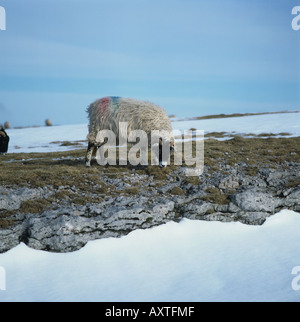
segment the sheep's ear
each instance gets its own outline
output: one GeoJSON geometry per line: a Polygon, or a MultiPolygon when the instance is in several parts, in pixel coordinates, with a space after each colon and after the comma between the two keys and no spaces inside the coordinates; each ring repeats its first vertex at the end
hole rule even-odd
{"type": "Polygon", "coordinates": [[[171,151],[175,151],[175,144],[172,140],[170,144],[170,149],[171,151]]]}

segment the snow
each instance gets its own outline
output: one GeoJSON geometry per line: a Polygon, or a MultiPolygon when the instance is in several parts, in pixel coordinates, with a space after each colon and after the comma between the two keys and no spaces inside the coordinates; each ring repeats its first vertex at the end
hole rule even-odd
{"type": "MultiPolygon", "coordinates": [[[[62,126],[40,127],[34,127],[17,129],[13,129],[7,130],[8,135],[10,136],[9,153],[15,153],[46,152],[50,152],[70,150],[76,148],[76,146],[61,146],[60,143],[52,143],[55,142],[59,142],[68,141],[73,142],[86,140],[88,132],[88,128],[87,124],[81,124],[77,125],[66,125],[62,126]]],[[[86,146],[86,143],[81,146],[86,146]]]]}
{"type": "MultiPolygon", "coordinates": [[[[212,132],[225,132],[239,134],[249,134],[272,133],[276,134],[283,133],[291,133],[291,136],[300,136],[300,113],[286,113],[282,114],[277,114],[259,115],[243,117],[237,117],[217,119],[200,120],[178,121],[172,122],[173,129],[181,131],[188,130],[195,127],[198,130],[203,130],[207,133],[212,132]]],[[[76,146],[61,146],[60,143],[52,143],[57,142],[68,141],[73,142],[86,140],[88,132],[88,128],[87,124],[81,124],[77,125],[70,125],[46,127],[40,127],[17,129],[11,129],[7,131],[10,137],[9,153],[32,152],[37,152],[62,151],[76,148],[76,146]]],[[[86,147],[87,143],[81,142],[79,147],[86,147]]]]}
{"type": "Polygon", "coordinates": [[[80,250],[72,253],[58,254],[34,250],[22,244],[0,256],[0,265],[6,269],[6,291],[0,291],[0,301],[174,301],[300,301],[300,291],[295,291],[292,287],[293,277],[292,272],[293,268],[300,265],[300,241],[299,236],[300,214],[288,210],[284,210],[268,219],[263,226],[251,226],[238,223],[227,223],[184,220],[179,223],[172,222],[147,230],[137,230],[122,238],[103,239],[90,242],[80,250]]]}
{"type": "Polygon", "coordinates": [[[192,120],[172,122],[173,128],[175,130],[187,130],[191,128],[195,128],[198,130],[203,130],[207,133],[212,132],[225,132],[239,134],[247,134],[251,133],[255,134],[268,133],[272,133],[276,134],[283,133],[290,133],[294,136],[300,136],[300,113],[282,113],[278,114],[257,115],[240,117],[224,118],[201,120],[192,120]]]}
{"type": "MultiPolygon", "coordinates": [[[[58,254],[31,249],[22,243],[0,256],[0,302],[15,301],[210,301],[300,301],[300,291],[295,290],[300,283],[292,273],[294,267],[300,266],[300,240],[299,236],[300,214],[292,211],[284,210],[272,216],[261,226],[251,226],[238,223],[229,223],[183,220],[179,223],[172,222],[147,230],[137,230],[122,238],[102,239],[90,242],[80,250],[72,253],[58,254]],[[6,290],[2,287],[5,279],[6,290]]],[[[197,121],[172,122],[174,129],[184,130],[193,127],[207,132],[268,133],[288,132],[295,136],[300,136],[300,113],[255,116],[197,121]]],[[[74,141],[85,140],[87,133],[87,124],[75,125],[14,129],[8,130],[11,139],[9,152],[38,152],[59,151],[72,148],[50,143],[56,141],[74,141]]]]}

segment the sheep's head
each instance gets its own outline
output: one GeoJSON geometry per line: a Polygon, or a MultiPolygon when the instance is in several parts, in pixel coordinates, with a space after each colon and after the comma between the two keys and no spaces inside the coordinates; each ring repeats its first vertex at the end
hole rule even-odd
{"type": "Polygon", "coordinates": [[[160,137],[159,140],[159,158],[158,156],[159,166],[161,167],[165,167],[167,166],[170,155],[174,150],[174,142],[175,141],[171,140],[164,139],[160,137]]]}

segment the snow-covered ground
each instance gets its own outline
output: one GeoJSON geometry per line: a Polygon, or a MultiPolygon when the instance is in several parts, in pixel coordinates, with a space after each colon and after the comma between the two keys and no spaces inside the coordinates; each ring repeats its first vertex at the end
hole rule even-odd
{"type": "Polygon", "coordinates": [[[295,136],[300,136],[300,113],[281,113],[279,114],[271,114],[247,116],[242,117],[222,118],[218,119],[196,120],[180,121],[172,123],[174,129],[187,130],[191,128],[195,128],[198,130],[204,130],[205,133],[212,132],[225,132],[239,134],[246,134],[253,133],[251,134],[271,133],[275,134],[284,133],[289,133],[295,136]]]}
{"type": "Polygon", "coordinates": [[[0,291],[0,301],[174,301],[300,301],[300,291],[297,291],[297,275],[292,275],[293,268],[300,265],[300,239],[299,234],[300,214],[289,211],[283,211],[267,219],[263,226],[251,226],[238,223],[227,223],[184,220],[179,223],[171,222],[149,230],[137,230],[124,237],[117,239],[110,238],[90,242],[82,249],[73,253],[57,254],[34,250],[22,244],[7,253],[0,255],[0,263],[6,272],[6,291],[0,291]]]}
{"type": "MultiPolygon", "coordinates": [[[[6,131],[10,137],[9,149],[9,153],[18,153],[22,152],[26,153],[35,152],[49,152],[70,150],[76,148],[76,146],[61,146],[61,142],[66,141],[73,142],[86,140],[88,132],[88,128],[87,124],[81,124],[77,125],[65,125],[61,126],[41,127],[33,127],[18,129],[11,129],[6,131]]],[[[86,144],[82,143],[82,146],[86,146],[86,144]]]]}
{"type": "MultiPolygon", "coordinates": [[[[34,250],[22,244],[4,254],[0,254],[0,302],[9,301],[189,301],[300,301],[300,237],[299,233],[300,221],[300,213],[284,210],[272,216],[261,226],[250,226],[239,223],[227,223],[184,220],[179,223],[172,222],[147,230],[137,230],[124,237],[116,239],[110,238],[90,242],[80,250],[72,253],[57,254],[34,250]]],[[[189,129],[193,127],[207,132],[268,133],[287,132],[300,137],[300,113],[293,113],[198,121],[173,122],[174,129],[189,129]]],[[[72,125],[8,130],[11,140],[10,152],[45,152],[66,149],[50,142],[84,140],[87,133],[87,125],[72,125]]]]}
{"type": "MultiPolygon", "coordinates": [[[[188,130],[192,128],[199,130],[204,130],[204,133],[215,132],[223,132],[239,134],[251,134],[272,133],[276,134],[283,133],[289,133],[295,136],[300,136],[300,113],[285,113],[283,114],[273,114],[253,116],[216,119],[200,120],[178,121],[172,122],[173,129],[181,131],[188,130]]],[[[45,127],[38,127],[7,130],[10,137],[10,146],[9,153],[30,152],[37,152],[60,151],[73,149],[77,146],[61,146],[61,143],[52,143],[67,141],[74,142],[86,140],[88,129],[87,124],[71,125],[45,127]]],[[[79,147],[85,147],[87,143],[79,142],[79,147]]]]}

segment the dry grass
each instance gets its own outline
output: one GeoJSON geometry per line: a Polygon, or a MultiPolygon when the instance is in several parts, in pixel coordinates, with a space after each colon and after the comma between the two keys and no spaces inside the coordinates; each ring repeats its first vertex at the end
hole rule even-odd
{"type": "Polygon", "coordinates": [[[22,203],[20,210],[23,213],[31,213],[33,214],[38,213],[42,213],[46,208],[50,206],[51,203],[49,199],[36,199],[32,200],[28,200],[23,202],[22,203]]]}
{"type": "Polygon", "coordinates": [[[175,187],[169,192],[173,195],[183,195],[184,193],[184,191],[179,187],[175,187]]]}
{"type": "MultiPolygon", "coordinates": [[[[70,202],[81,206],[89,202],[100,202],[105,195],[117,196],[121,193],[131,196],[138,195],[142,189],[139,184],[121,191],[103,181],[103,177],[110,178],[121,178],[125,183],[130,183],[130,176],[134,167],[137,174],[149,176],[147,180],[154,179],[153,188],[161,186],[171,177],[179,174],[174,174],[178,166],[173,166],[171,157],[171,165],[165,168],[161,168],[157,166],[140,167],[126,166],[99,166],[94,159],[91,168],[86,168],[84,164],[85,149],[71,151],[47,153],[32,153],[28,154],[20,153],[0,156],[0,184],[8,187],[13,186],[34,188],[41,187],[49,187],[55,192],[52,196],[45,200],[36,199],[23,202],[20,210],[25,213],[39,213],[48,208],[59,207],[58,202],[70,202]]],[[[241,163],[245,163],[247,175],[254,176],[258,173],[260,167],[279,168],[289,168],[288,162],[300,162],[300,137],[292,138],[277,138],[273,137],[265,138],[243,138],[237,136],[229,140],[221,141],[213,139],[205,140],[204,164],[211,174],[221,171],[221,164],[234,166],[241,163]]],[[[228,195],[223,193],[218,189],[212,187],[207,193],[203,200],[214,203],[225,204],[229,202],[228,195]]],[[[4,228],[12,224],[10,217],[13,213],[1,211],[0,216],[0,228],[4,228]]],[[[188,184],[197,185],[201,184],[201,177],[183,177],[181,182],[188,184]]],[[[300,179],[296,178],[287,183],[286,188],[294,187],[300,184],[300,179]]],[[[180,195],[184,193],[179,186],[168,193],[175,195],[180,195]]]]}
{"type": "Polygon", "coordinates": [[[13,213],[6,211],[8,212],[4,212],[0,213],[0,228],[4,229],[8,227],[13,225],[13,220],[9,218],[12,214],[13,213]]]}
{"type": "MultiPolygon", "coordinates": [[[[172,164],[172,157],[171,160],[171,165],[165,168],[161,168],[157,166],[135,167],[130,165],[124,166],[113,166],[109,165],[105,166],[99,166],[94,160],[91,168],[86,168],[84,162],[85,150],[81,149],[79,150],[48,153],[24,153],[10,154],[0,157],[0,181],[2,185],[9,186],[15,185],[20,186],[43,187],[46,185],[51,185],[55,188],[62,186],[71,186],[75,185],[78,189],[83,189],[92,182],[95,184],[104,184],[101,180],[101,175],[121,177],[130,173],[134,167],[138,173],[152,176],[156,179],[164,180],[178,168],[172,164]]],[[[248,138],[236,137],[230,140],[220,141],[213,139],[207,139],[205,142],[205,166],[216,166],[221,159],[228,164],[234,164],[240,162],[245,162],[249,167],[249,171],[255,172],[260,163],[266,163],[280,165],[287,161],[299,162],[300,158],[300,137],[290,138],[248,138]]]]}
{"type": "Polygon", "coordinates": [[[284,111],[280,111],[278,112],[269,112],[251,113],[241,113],[225,114],[209,115],[191,118],[191,120],[199,120],[212,119],[223,118],[242,117],[248,116],[265,115],[276,114],[293,113],[297,113],[300,111],[294,111],[288,112],[284,111]]]}
{"type": "Polygon", "coordinates": [[[265,163],[273,166],[280,165],[286,162],[299,162],[300,158],[300,137],[286,138],[248,138],[236,137],[232,139],[224,141],[209,139],[205,141],[205,166],[214,166],[221,159],[225,160],[228,165],[233,165],[239,162],[244,162],[250,166],[253,166],[265,163]]]}
{"type": "Polygon", "coordinates": [[[75,151],[49,153],[11,154],[1,157],[1,160],[16,160],[9,162],[0,162],[0,180],[2,184],[10,186],[15,185],[20,186],[37,187],[52,186],[57,189],[60,186],[71,186],[75,185],[80,188],[85,185],[86,180],[93,180],[98,181],[97,179],[99,172],[96,168],[86,169],[82,159],[77,159],[84,154],[84,150],[77,150],[75,151]]]}
{"type": "MultiPolygon", "coordinates": [[[[94,160],[91,168],[86,168],[83,159],[86,151],[82,149],[80,150],[48,153],[10,154],[0,157],[0,181],[3,186],[19,186],[38,187],[51,186],[56,189],[61,186],[67,186],[72,187],[74,184],[77,189],[85,190],[93,185],[99,185],[105,187],[101,178],[104,175],[112,178],[128,176],[134,167],[137,173],[152,176],[156,180],[166,180],[178,167],[172,164],[172,157],[171,160],[171,165],[165,168],[161,168],[157,166],[135,167],[130,165],[124,166],[99,166],[94,160]]],[[[255,175],[260,164],[268,164],[273,167],[282,165],[286,162],[299,162],[300,158],[300,137],[292,138],[246,138],[236,137],[230,140],[222,141],[207,139],[205,142],[205,166],[217,169],[220,161],[226,162],[226,164],[233,165],[240,162],[244,162],[249,166],[248,171],[250,175],[255,175]]],[[[194,183],[199,185],[199,178],[186,178],[186,180],[198,181],[194,183]]]]}
{"type": "Polygon", "coordinates": [[[207,195],[201,198],[203,200],[207,202],[213,203],[221,205],[229,204],[230,200],[229,198],[229,194],[226,194],[220,191],[219,189],[212,187],[213,188],[208,188],[206,191],[207,195]]]}

